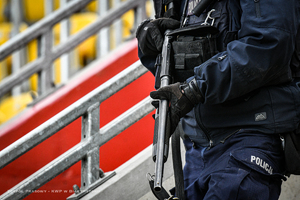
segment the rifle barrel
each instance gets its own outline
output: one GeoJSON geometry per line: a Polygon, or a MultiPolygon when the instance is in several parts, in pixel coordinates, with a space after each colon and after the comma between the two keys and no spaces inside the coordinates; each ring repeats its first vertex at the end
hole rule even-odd
{"type": "MultiPolygon", "coordinates": [[[[154,186],[154,190],[159,191],[161,190],[162,186],[162,181],[164,165],[164,162],[166,162],[168,153],[168,149],[169,141],[164,141],[166,140],[170,139],[166,137],[167,116],[169,107],[169,102],[166,100],[160,100],[159,109],[159,116],[158,133],[156,149],[156,156],[155,171],[154,186]]],[[[165,37],[163,46],[162,51],[161,74],[160,79],[161,83],[160,87],[163,87],[169,85],[171,80],[170,75],[170,55],[171,43],[172,36],[168,36],[169,31],[167,30],[165,33],[165,37]]]]}

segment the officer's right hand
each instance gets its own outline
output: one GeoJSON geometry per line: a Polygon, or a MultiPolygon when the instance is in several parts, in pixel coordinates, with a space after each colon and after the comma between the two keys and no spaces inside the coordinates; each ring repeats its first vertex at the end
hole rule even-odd
{"type": "Polygon", "coordinates": [[[140,49],[144,55],[155,55],[159,54],[162,50],[162,47],[164,39],[164,32],[168,29],[174,29],[179,28],[180,24],[180,22],[176,20],[169,18],[158,18],[160,19],[150,20],[151,19],[143,21],[141,24],[138,28],[136,34],[136,38],[137,38],[140,49]]]}
{"type": "MultiPolygon", "coordinates": [[[[156,91],[154,91],[150,92],[150,96],[152,99],[159,100],[168,100],[170,106],[169,113],[170,111],[171,129],[171,133],[173,133],[179,122],[181,118],[185,116],[187,113],[191,111],[196,104],[205,102],[204,101],[204,99],[198,88],[197,84],[196,79],[192,79],[189,83],[176,83],[165,86],[160,88],[156,91]]],[[[153,102],[152,105],[157,106],[157,102],[153,102]]]]}

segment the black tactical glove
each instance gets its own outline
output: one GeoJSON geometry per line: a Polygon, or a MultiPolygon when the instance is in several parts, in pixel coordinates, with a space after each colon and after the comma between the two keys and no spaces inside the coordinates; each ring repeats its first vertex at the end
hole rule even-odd
{"type": "Polygon", "coordinates": [[[176,20],[169,18],[160,18],[154,20],[148,19],[141,23],[136,32],[136,38],[137,38],[140,49],[144,55],[155,55],[159,54],[162,50],[162,47],[164,39],[164,32],[168,29],[174,29],[179,28],[180,24],[180,22],[176,20]]]}
{"type": "Polygon", "coordinates": [[[168,100],[170,105],[171,130],[171,133],[173,133],[180,120],[180,118],[184,117],[187,113],[191,111],[196,104],[205,102],[204,101],[204,99],[200,92],[195,79],[194,79],[187,83],[177,83],[166,86],[159,89],[150,93],[150,97],[154,99],[168,100]]]}

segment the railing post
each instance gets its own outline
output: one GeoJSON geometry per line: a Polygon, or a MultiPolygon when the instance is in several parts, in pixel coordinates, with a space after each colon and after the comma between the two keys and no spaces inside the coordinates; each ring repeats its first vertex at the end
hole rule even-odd
{"type": "Polygon", "coordinates": [[[38,91],[39,95],[44,95],[48,93],[46,92],[49,92],[53,85],[53,79],[52,60],[51,55],[53,39],[52,35],[52,30],[50,27],[49,29],[43,36],[42,34],[41,43],[41,49],[40,47],[41,53],[41,58],[42,56],[44,60],[42,69],[39,75],[38,91]]]}
{"type": "MultiPolygon", "coordinates": [[[[12,19],[13,25],[13,27],[11,33],[12,37],[16,35],[20,32],[21,18],[21,8],[20,1],[18,0],[12,0],[11,2],[10,11],[12,19]]],[[[12,73],[15,74],[19,73],[20,70],[22,65],[23,65],[22,60],[22,53],[24,53],[23,47],[13,53],[12,56],[12,73]]],[[[12,92],[13,96],[17,96],[21,94],[21,84],[14,87],[13,86],[12,92]]]]}
{"type": "Polygon", "coordinates": [[[146,14],[146,0],[141,0],[140,3],[140,5],[136,8],[135,13],[136,11],[135,20],[135,26],[133,27],[137,28],[140,23],[145,19],[146,19],[147,15],[146,14]]]}
{"type": "MultiPolygon", "coordinates": [[[[68,53],[66,53],[62,55],[60,59],[61,66],[59,67],[61,68],[60,79],[61,83],[65,83],[68,81],[70,74],[70,54],[68,53]]],[[[70,22],[69,18],[65,18],[67,19],[62,20],[60,24],[60,43],[64,43],[68,39],[70,32],[70,22]]],[[[60,7],[63,7],[67,5],[68,1],[69,0],[60,0],[60,7]]]]}
{"type": "MultiPolygon", "coordinates": [[[[122,18],[117,19],[114,23],[113,28],[114,26],[114,33],[115,37],[114,39],[115,43],[113,48],[115,48],[122,43],[123,36],[122,23],[122,18]]],[[[118,7],[120,5],[121,1],[122,0],[114,0],[114,4],[113,5],[114,7],[118,7]]]]}
{"type": "MultiPolygon", "coordinates": [[[[89,188],[89,186],[100,178],[99,161],[99,147],[96,147],[89,151],[84,159],[82,159],[81,163],[81,190],[85,190],[85,189],[89,188]]],[[[88,108],[87,112],[82,118],[82,142],[84,142],[90,140],[94,137],[93,136],[99,132],[100,124],[99,119],[100,121],[100,112],[99,103],[95,103],[95,104],[88,108]]]]}
{"type": "Polygon", "coordinates": [[[52,13],[54,9],[53,10],[54,5],[53,7],[53,1],[51,0],[44,0],[44,6],[45,4],[44,8],[45,16],[48,15],[52,13]]]}
{"type": "MultiPolygon", "coordinates": [[[[98,35],[97,50],[97,57],[100,58],[107,54],[109,52],[110,46],[109,47],[110,42],[109,27],[105,27],[101,29],[98,35]]],[[[105,16],[109,8],[109,1],[107,0],[98,0],[97,3],[98,14],[100,17],[105,16]]]]}

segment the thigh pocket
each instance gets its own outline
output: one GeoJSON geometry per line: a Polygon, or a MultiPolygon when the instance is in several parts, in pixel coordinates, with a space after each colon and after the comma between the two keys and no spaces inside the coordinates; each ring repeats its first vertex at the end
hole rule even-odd
{"type": "Polygon", "coordinates": [[[248,199],[255,200],[269,200],[278,199],[280,194],[281,183],[282,183],[281,179],[285,179],[284,176],[279,173],[277,168],[272,161],[268,158],[263,153],[256,151],[251,151],[251,155],[248,155],[241,150],[239,150],[231,154],[231,158],[228,164],[227,169],[238,169],[238,171],[247,171],[248,173],[243,179],[237,187],[237,191],[234,192],[235,197],[231,199],[242,200],[248,199]]]}
{"type": "Polygon", "coordinates": [[[223,170],[217,172],[211,173],[208,185],[208,190],[206,194],[204,199],[206,200],[217,199],[230,200],[234,200],[238,199],[239,192],[240,190],[240,186],[249,175],[250,174],[250,170],[246,169],[245,167],[243,168],[239,167],[240,163],[233,158],[231,158],[228,163],[228,167],[223,170]]]}
{"type": "Polygon", "coordinates": [[[232,176],[230,182],[227,177],[227,184],[235,188],[231,188],[230,195],[227,199],[242,200],[250,199],[253,200],[269,200],[269,194],[268,179],[266,179],[266,173],[262,171],[258,172],[256,167],[247,165],[242,160],[231,155],[230,159],[227,166],[226,171],[231,172],[232,176]],[[236,176],[233,175],[236,173],[236,176]]]}

